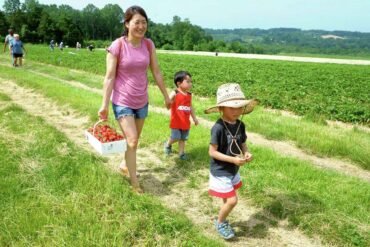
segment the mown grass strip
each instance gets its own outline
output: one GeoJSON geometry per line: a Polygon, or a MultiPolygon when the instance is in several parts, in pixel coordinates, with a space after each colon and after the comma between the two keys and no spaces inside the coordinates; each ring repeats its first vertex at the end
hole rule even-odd
{"type": "Polygon", "coordinates": [[[154,198],[148,195],[140,196],[132,193],[127,181],[122,179],[118,174],[113,174],[105,167],[103,159],[85,151],[76,146],[54,127],[48,125],[43,119],[29,115],[19,107],[14,105],[0,110],[0,153],[1,159],[0,174],[1,178],[0,183],[0,246],[136,246],[223,246],[220,242],[202,236],[199,232],[185,216],[171,211],[165,208],[154,198]]]}
{"type": "MultiPolygon", "coordinates": [[[[251,164],[241,169],[242,176],[245,178],[246,188],[241,190],[242,196],[247,196],[253,199],[254,203],[263,209],[261,213],[261,218],[271,215],[276,219],[271,222],[287,219],[292,226],[297,226],[309,235],[317,234],[328,243],[340,245],[361,246],[366,246],[370,244],[369,232],[370,190],[370,184],[356,179],[340,175],[335,172],[318,169],[303,161],[282,157],[268,149],[252,146],[251,149],[255,159],[251,164]]],[[[32,75],[27,81],[26,70],[21,78],[14,77],[16,82],[20,85],[37,89],[38,91],[61,105],[68,104],[80,113],[89,115],[92,119],[96,118],[96,109],[88,109],[97,107],[100,103],[100,96],[87,93],[82,90],[48,80],[33,81],[32,75]],[[79,103],[63,102],[67,97],[73,102],[76,92],[82,96],[79,103]],[[53,92],[55,91],[63,92],[63,95],[53,92]],[[99,102],[96,104],[91,105],[91,102],[99,102]],[[40,84],[44,85],[40,89],[40,84]]],[[[192,129],[190,139],[188,143],[188,151],[192,162],[178,163],[174,169],[179,169],[182,173],[185,180],[191,177],[191,172],[200,169],[207,169],[209,160],[208,151],[209,129],[198,126],[192,129]]],[[[157,147],[158,153],[162,151],[162,142],[169,132],[168,125],[168,117],[159,114],[151,113],[144,128],[141,145],[151,147],[157,147]]],[[[207,188],[200,188],[206,193],[207,188]]]]}

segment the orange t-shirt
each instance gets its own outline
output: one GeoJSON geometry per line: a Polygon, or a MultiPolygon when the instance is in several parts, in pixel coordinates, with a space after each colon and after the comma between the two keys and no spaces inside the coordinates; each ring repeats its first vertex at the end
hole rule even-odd
{"type": "Polygon", "coordinates": [[[174,100],[171,106],[171,113],[170,128],[174,129],[189,130],[190,128],[190,123],[191,105],[191,101],[192,97],[191,93],[187,92],[186,94],[183,94],[177,90],[175,90],[176,96],[175,94],[174,100]]]}

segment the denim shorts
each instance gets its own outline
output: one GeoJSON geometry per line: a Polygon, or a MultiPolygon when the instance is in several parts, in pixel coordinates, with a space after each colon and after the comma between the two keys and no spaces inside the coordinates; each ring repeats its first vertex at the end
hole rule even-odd
{"type": "Polygon", "coordinates": [[[133,109],[129,107],[116,105],[117,104],[112,103],[113,110],[116,120],[118,120],[122,117],[128,116],[132,116],[136,119],[143,119],[147,117],[148,115],[148,102],[144,107],[137,109],[133,109]]]}
{"type": "Polygon", "coordinates": [[[171,139],[174,140],[187,140],[189,136],[189,130],[173,129],[171,127],[171,139]]]}

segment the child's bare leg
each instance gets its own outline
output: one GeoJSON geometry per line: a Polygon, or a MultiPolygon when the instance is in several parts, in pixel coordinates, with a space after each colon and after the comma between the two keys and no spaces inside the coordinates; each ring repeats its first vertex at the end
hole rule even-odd
{"type": "Polygon", "coordinates": [[[219,212],[218,219],[218,223],[220,223],[224,222],[232,210],[237,204],[238,201],[237,196],[233,196],[235,197],[228,198],[224,198],[223,200],[224,204],[222,205],[220,210],[219,212]]]}
{"type": "Polygon", "coordinates": [[[173,140],[175,139],[169,138],[169,140],[167,142],[167,146],[170,146],[178,141],[177,139],[173,140]]]}
{"type": "Polygon", "coordinates": [[[179,140],[179,153],[180,155],[184,153],[185,153],[185,141],[183,140],[179,140]]]}
{"type": "Polygon", "coordinates": [[[20,57],[19,60],[19,66],[22,66],[22,57],[20,57]]]}

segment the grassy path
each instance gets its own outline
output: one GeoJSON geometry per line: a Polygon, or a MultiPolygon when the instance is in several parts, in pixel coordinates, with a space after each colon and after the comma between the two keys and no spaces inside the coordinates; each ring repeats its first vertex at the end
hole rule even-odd
{"type": "MultiPolygon", "coordinates": [[[[248,131],[248,135],[250,138],[251,143],[269,148],[283,155],[293,157],[304,160],[308,161],[313,164],[321,168],[335,170],[343,174],[360,178],[370,183],[370,171],[365,170],[351,163],[346,161],[333,158],[325,157],[319,157],[315,155],[309,154],[303,150],[297,147],[293,144],[288,142],[271,140],[264,138],[262,135],[248,131]]],[[[43,72],[33,71],[35,70],[29,72],[63,83],[68,84],[74,87],[89,91],[100,95],[102,90],[79,82],[78,81],[62,79],[52,75],[43,72]]],[[[164,108],[154,106],[150,104],[150,110],[159,113],[169,115],[169,111],[164,108]]],[[[214,122],[208,120],[201,117],[198,117],[200,124],[210,129],[214,122]]]]}
{"type": "MultiPolygon", "coordinates": [[[[216,212],[218,207],[218,201],[210,201],[207,195],[200,193],[199,189],[189,187],[187,181],[184,181],[180,174],[176,174],[177,160],[173,159],[163,162],[161,158],[154,154],[161,152],[161,149],[140,148],[138,154],[139,171],[143,174],[140,179],[146,192],[156,196],[168,207],[180,212],[184,212],[188,217],[202,229],[204,234],[212,238],[217,238],[213,227],[211,218],[209,216],[210,212],[216,212]],[[175,186],[168,188],[169,183],[175,184],[175,186]]],[[[238,215],[238,218],[233,217],[236,222],[234,226],[237,231],[238,239],[232,242],[226,242],[227,245],[234,246],[321,246],[318,239],[314,240],[309,239],[296,229],[289,229],[287,222],[281,222],[277,225],[271,225],[266,219],[262,220],[257,217],[263,214],[263,210],[253,207],[248,201],[241,199],[237,208],[233,214],[238,215]],[[237,219],[248,219],[249,222],[237,221],[237,219]],[[254,229],[251,233],[249,229],[254,229]]],[[[83,132],[88,122],[87,117],[82,117],[75,113],[73,109],[63,106],[56,105],[51,101],[36,93],[31,90],[20,87],[10,81],[2,81],[0,84],[1,91],[9,96],[13,102],[21,106],[32,115],[41,117],[48,123],[53,125],[59,129],[72,141],[78,146],[92,152],[91,148],[84,138],[83,132]],[[46,109],[53,109],[51,113],[46,109]]],[[[203,177],[198,187],[207,188],[208,169],[203,169],[195,172],[191,177],[203,177]]],[[[115,155],[107,157],[107,166],[112,170],[116,171],[122,157],[115,155]]]]}
{"type": "Polygon", "coordinates": [[[183,214],[163,207],[158,200],[148,195],[139,196],[131,192],[127,181],[104,167],[104,159],[90,153],[90,150],[79,134],[87,119],[76,114],[72,109],[58,106],[31,90],[22,88],[9,81],[0,81],[0,152],[1,158],[0,173],[2,178],[0,182],[0,246],[181,246],[224,246],[222,242],[205,237],[183,214]],[[26,107],[25,112],[20,106],[26,107]]]}

